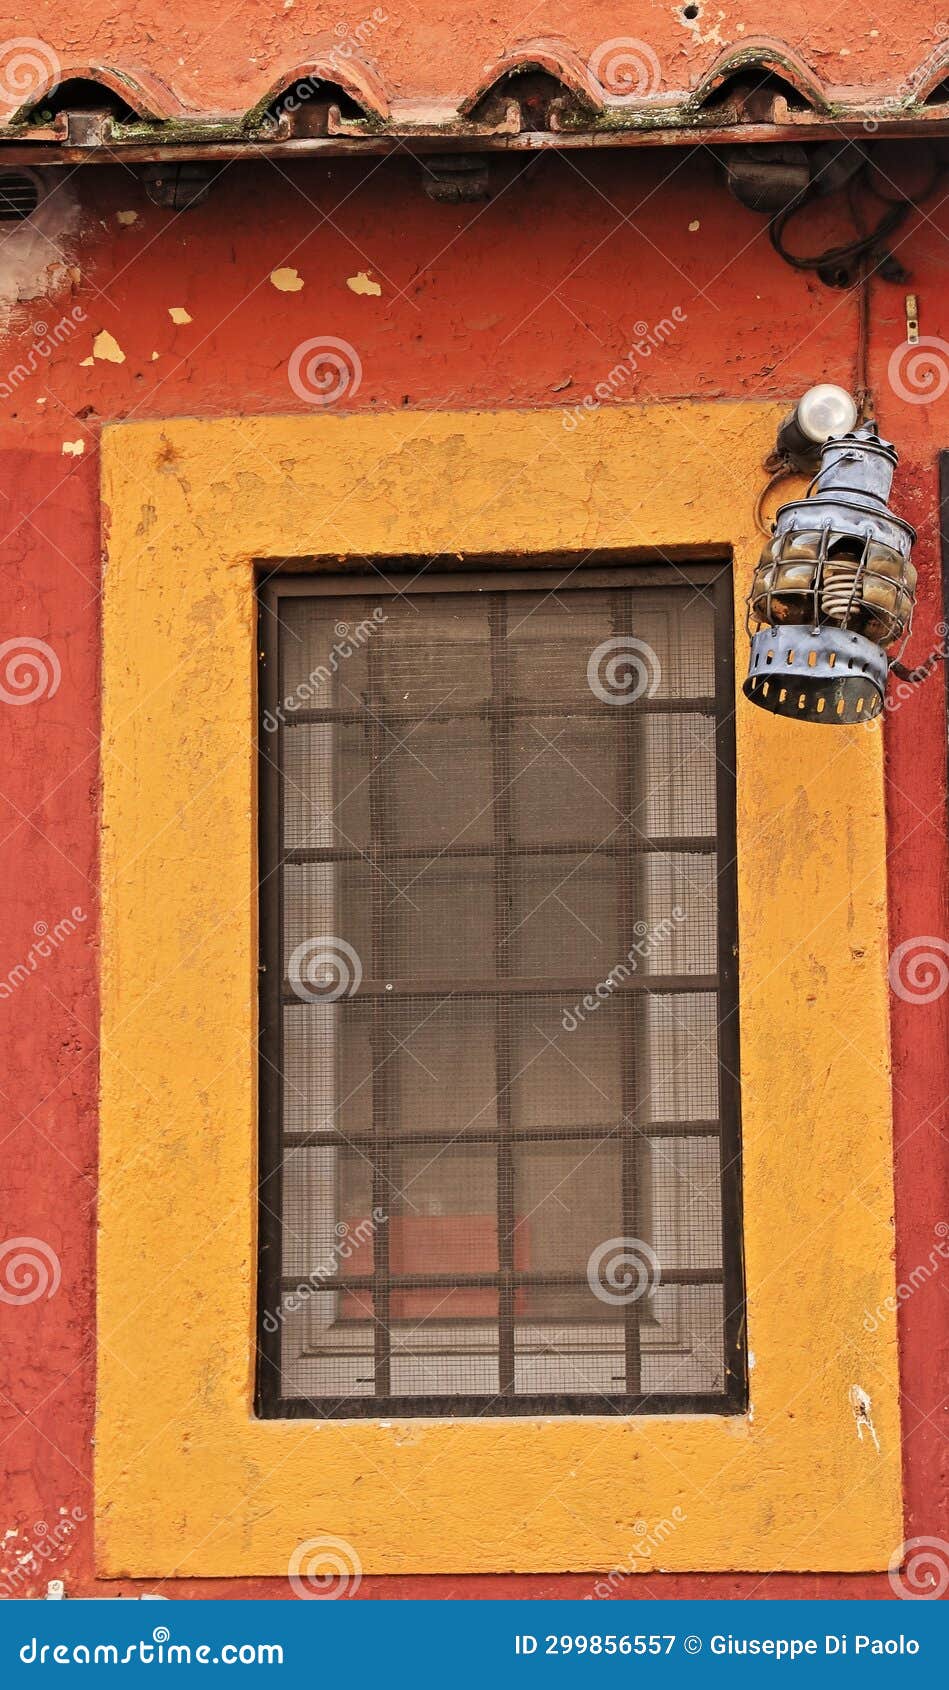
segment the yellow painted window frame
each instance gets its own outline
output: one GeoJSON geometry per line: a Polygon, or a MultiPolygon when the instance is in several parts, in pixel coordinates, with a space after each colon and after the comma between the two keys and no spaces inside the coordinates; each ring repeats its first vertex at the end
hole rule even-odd
{"type": "Polygon", "coordinates": [[[392,555],[511,555],[512,563],[603,548],[695,556],[732,550],[739,608],[760,546],[751,511],[781,409],[765,403],[682,404],[594,411],[568,431],[560,411],[318,415],[114,424],[103,432],[104,578],[101,1133],[96,1491],[98,1569],[106,1576],[284,1575],[296,1545],[324,1532],[348,1540],[367,1573],[591,1570],[854,1570],[883,1568],[902,1537],[898,1365],[892,1326],[867,1333],[864,1316],[894,1292],[882,741],[879,732],[786,723],[738,701],[737,733],[744,1212],[751,1406],[747,1416],[261,1422],[254,1417],[257,928],[255,560],[308,557],[333,570],[392,555]],[[635,1555],[635,1544],[661,1521],[678,1522],[651,1559],[635,1555]],[[874,1437],[854,1419],[852,1386],[870,1397],[874,1437]]]}

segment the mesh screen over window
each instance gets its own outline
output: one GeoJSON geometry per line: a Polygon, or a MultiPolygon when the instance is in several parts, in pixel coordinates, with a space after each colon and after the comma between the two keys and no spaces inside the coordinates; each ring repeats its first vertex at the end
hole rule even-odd
{"type": "Polygon", "coordinates": [[[723,802],[721,718],[730,706],[715,681],[728,634],[710,586],[639,586],[629,570],[610,586],[505,586],[498,574],[476,590],[458,577],[442,590],[380,582],[350,596],[321,592],[315,579],[274,587],[262,605],[261,634],[269,671],[262,725],[262,1017],[261,1412],[348,1416],[392,1409],[410,1413],[629,1412],[735,1404],[740,1293],[733,1048],[731,862],[719,861],[723,802]]]}

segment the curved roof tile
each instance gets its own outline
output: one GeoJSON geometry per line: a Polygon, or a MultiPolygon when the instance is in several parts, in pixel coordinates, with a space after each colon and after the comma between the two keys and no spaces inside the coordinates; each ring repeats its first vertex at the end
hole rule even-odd
{"type": "MultiPolygon", "coordinates": [[[[770,126],[819,127],[820,120],[855,124],[872,115],[875,131],[890,122],[940,134],[947,118],[932,95],[949,76],[949,40],[937,11],[943,0],[916,0],[902,34],[878,26],[859,0],[830,13],[810,0],[786,0],[785,20],[791,40],[807,42],[806,53],[765,33],[770,9],[762,0],[742,0],[739,16],[725,23],[707,0],[674,9],[664,0],[576,0],[570,33],[541,39],[518,39],[516,13],[511,19],[512,40],[504,41],[505,0],[489,11],[480,0],[454,0],[450,17],[434,5],[405,14],[359,0],[339,0],[344,19],[332,32],[310,30],[304,0],[276,15],[271,0],[245,0],[236,39],[229,0],[206,0],[196,21],[194,0],[166,0],[160,37],[152,33],[153,0],[127,0],[118,14],[112,0],[86,0],[80,16],[62,0],[46,0],[45,37],[24,38],[11,9],[16,0],[0,0],[0,136],[22,143],[27,114],[66,79],[95,80],[138,114],[135,137],[117,127],[114,144],[142,142],[141,125],[155,125],[148,144],[187,146],[202,140],[226,145],[229,129],[246,132],[281,93],[314,78],[337,85],[367,113],[367,126],[349,139],[367,145],[380,135],[478,137],[487,133],[471,114],[510,75],[516,100],[516,73],[535,66],[560,83],[573,101],[569,127],[620,139],[734,124],[736,141],[750,127],[756,139],[768,138],[768,122],[756,114],[740,125],[734,112],[715,113],[715,92],[745,74],[780,78],[795,90],[804,109],[788,112],[776,102],[770,126]]],[[[50,149],[63,135],[46,131],[41,143],[50,149]]],[[[515,123],[494,132],[509,139],[517,132],[515,123]]]]}
{"type": "Polygon", "coordinates": [[[605,104],[605,92],[586,61],[566,42],[546,38],[528,42],[506,51],[486,69],[475,89],[460,102],[458,109],[461,116],[468,116],[506,77],[534,69],[546,72],[593,110],[601,113],[605,104]]]}
{"type": "Polygon", "coordinates": [[[728,79],[743,72],[752,75],[756,72],[775,74],[790,84],[808,105],[818,111],[830,109],[824,84],[804,59],[799,52],[769,38],[761,37],[724,49],[702,78],[689,98],[689,103],[696,108],[703,106],[728,79]]]}
{"type": "Polygon", "coordinates": [[[390,117],[390,105],[385,88],[376,70],[366,62],[352,54],[338,55],[331,50],[323,56],[304,60],[284,71],[273,81],[253,108],[244,116],[251,121],[257,112],[262,113],[282,96],[307,85],[314,89],[327,84],[338,86],[369,115],[385,120],[390,117]]]}
{"type": "Polygon", "coordinates": [[[5,80],[3,72],[3,46],[0,44],[0,112],[10,124],[22,123],[33,109],[49,99],[62,84],[76,80],[99,83],[107,97],[110,92],[118,97],[143,120],[163,121],[182,114],[184,107],[156,75],[145,70],[134,73],[92,60],[79,61],[67,60],[54,53],[37,53],[30,48],[36,45],[26,41],[11,74],[9,69],[5,80]]]}
{"type": "Polygon", "coordinates": [[[908,80],[906,90],[909,101],[926,102],[949,76],[949,41],[940,44],[921,64],[908,80]]]}

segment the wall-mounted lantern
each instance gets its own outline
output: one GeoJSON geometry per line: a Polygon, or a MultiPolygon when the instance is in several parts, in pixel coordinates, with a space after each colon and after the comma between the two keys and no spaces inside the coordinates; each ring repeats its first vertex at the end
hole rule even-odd
{"type": "Polygon", "coordinates": [[[773,713],[806,721],[842,724],[866,722],[883,709],[890,649],[905,641],[910,628],[917,575],[910,559],[916,531],[887,506],[898,453],[870,421],[855,428],[856,408],[844,389],[813,388],[782,426],[777,448],[799,464],[807,445],[820,455],[820,467],[804,498],[779,507],[771,538],[762,552],[748,601],[748,628],[751,639],[749,672],[742,690],[752,702],[773,713]],[[830,435],[818,446],[812,435],[830,415],[832,427],[840,419],[849,431],[830,435]],[[809,399],[830,395],[823,408],[809,399]]]}

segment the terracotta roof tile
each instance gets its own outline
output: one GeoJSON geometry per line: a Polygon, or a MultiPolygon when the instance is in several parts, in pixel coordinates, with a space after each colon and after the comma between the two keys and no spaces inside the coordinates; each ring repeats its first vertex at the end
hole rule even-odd
{"type": "MultiPolygon", "coordinates": [[[[735,129],[734,138],[768,138],[757,126],[814,129],[823,121],[942,132],[949,120],[949,40],[940,21],[941,0],[916,0],[887,19],[880,0],[828,8],[811,0],[787,0],[781,11],[784,40],[768,32],[774,5],[742,0],[738,13],[726,18],[710,0],[557,1],[545,10],[561,31],[537,40],[528,31],[537,10],[475,0],[412,0],[389,13],[385,4],[341,0],[334,30],[314,29],[312,0],[171,0],[161,9],[159,27],[153,0],[89,0],[78,8],[64,0],[39,0],[33,34],[25,36],[22,12],[0,0],[0,130],[10,140],[68,140],[63,118],[51,125],[43,110],[70,107],[70,82],[99,83],[103,107],[118,100],[129,129],[157,126],[152,141],[179,144],[199,131],[225,141],[229,124],[238,138],[281,107],[286,119],[278,137],[511,135],[519,129],[601,131],[604,139],[645,138],[650,132],[735,129]],[[546,78],[560,96],[535,119],[517,97],[530,89],[529,76],[546,78]],[[305,83],[296,106],[312,103],[306,124],[286,97],[305,83]],[[344,109],[326,118],[326,108],[341,97],[344,109]]],[[[143,140],[121,125],[112,136],[115,145],[143,140]]]]}

